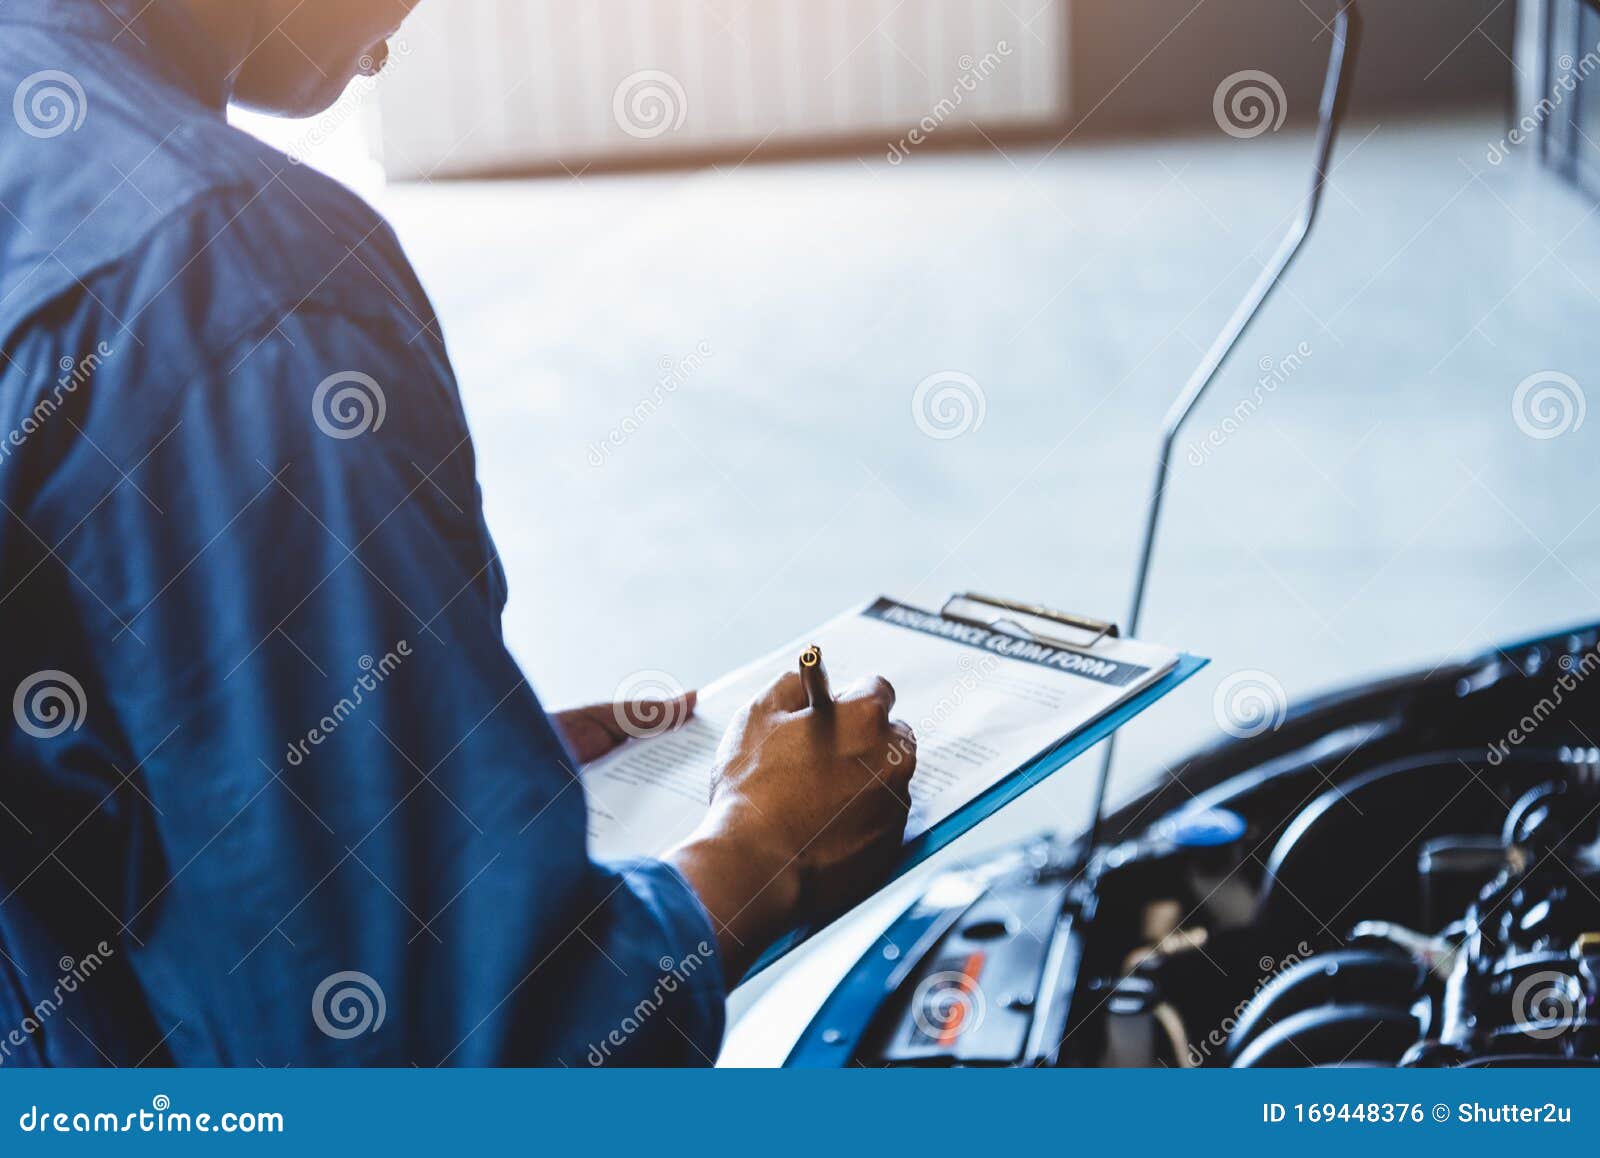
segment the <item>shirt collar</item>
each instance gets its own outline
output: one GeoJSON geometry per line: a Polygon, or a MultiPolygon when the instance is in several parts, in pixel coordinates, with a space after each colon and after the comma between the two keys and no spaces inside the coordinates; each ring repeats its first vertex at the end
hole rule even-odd
{"type": "Polygon", "coordinates": [[[107,42],[147,62],[155,72],[218,113],[224,113],[232,94],[234,79],[219,48],[178,0],[0,0],[0,24],[12,22],[55,28],[107,42]]]}

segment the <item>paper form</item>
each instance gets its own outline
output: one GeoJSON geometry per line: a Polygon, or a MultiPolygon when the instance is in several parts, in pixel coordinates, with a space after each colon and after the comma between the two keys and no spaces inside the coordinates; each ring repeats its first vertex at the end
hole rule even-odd
{"type": "Polygon", "coordinates": [[[809,643],[819,645],[837,696],[858,679],[881,674],[898,693],[893,716],[910,724],[918,737],[918,757],[906,840],[912,840],[986,789],[1156,681],[1173,668],[1179,656],[1172,650],[1131,640],[1105,638],[1086,651],[1053,646],[991,628],[977,627],[884,598],[838,617],[794,643],[732,673],[701,692],[696,714],[680,730],[629,742],[584,770],[592,854],[601,859],[661,855],[691,835],[709,808],[712,771],[720,738],[738,711],[778,675],[796,669],[798,655],[809,643]]]}

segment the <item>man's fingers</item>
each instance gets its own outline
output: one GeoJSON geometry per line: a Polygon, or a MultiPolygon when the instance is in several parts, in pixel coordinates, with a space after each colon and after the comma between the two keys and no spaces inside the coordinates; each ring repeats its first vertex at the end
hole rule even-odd
{"type": "Polygon", "coordinates": [[[886,718],[895,705],[896,693],[891,684],[882,677],[874,676],[857,682],[837,698],[841,706],[858,703],[876,703],[881,705],[882,714],[886,718]]]}
{"type": "Polygon", "coordinates": [[[655,735],[680,727],[693,715],[697,702],[697,693],[690,692],[670,700],[641,701],[593,705],[554,713],[550,718],[580,764],[586,764],[607,754],[631,738],[655,735]]]}
{"type": "Polygon", "coordinates": [[[797,671],[787,671],[774,680],[756,697],[756,704],[771,711],[796,712],[806,709],[808,702],[802,681],[797,671]]]}
{"type": "Polygon", "coordinates": [[[837,725],[837,740],[841,756],[858,756],[882,747],[889,735],[889,714],[893,706],[895,693],[887,681],[877,678],[854,686],[838,702],[835,709],[837,725]]]}

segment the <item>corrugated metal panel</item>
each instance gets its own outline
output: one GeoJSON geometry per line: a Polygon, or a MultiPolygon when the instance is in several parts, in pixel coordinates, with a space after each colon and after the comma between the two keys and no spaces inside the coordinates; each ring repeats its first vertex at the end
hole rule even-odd
{"type": "Polygon", "coordinates": [[[738,157],[758,146],[883,138],[886,150],[926,121],[933,134],[1051,123],[1064,117],[1065,0],[443,0],[420,7],[407,24],[381,89],[383,156],[390,175],[402,179],[488,170],[566,166],[576,170],[596,160],[658,160],[671,154],[726,152],[738,157]]]}

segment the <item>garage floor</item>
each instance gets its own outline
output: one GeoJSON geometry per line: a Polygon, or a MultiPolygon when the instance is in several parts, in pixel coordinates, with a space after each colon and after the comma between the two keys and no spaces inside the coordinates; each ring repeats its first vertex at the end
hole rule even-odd
{"type": "MultiPolygon", "coordinates": [[[[840,607],[884,591],[933,605],[957,587],[1033,599],[1112,618],[1124,614],[1159,416],[1286,227],[1306,184],[1310,139],[1289,131],[1245,142],[1225,137],[914,158],[899,167],[848,160],[649,176],[392,188],[381,198],[438,301],[477,439],[488,514],[512,582],[507,635],[548,705],[607,698],[627,674],[657,668],[692,686],[800,633],[840,607]],[[917,385],[935,374],[966,374],[983,398],[960,438],[930,438],[912,411],[917,385]]],[[[1131,794],[1185,751],[1218,738],[1212,693],[1232,673],[1258,671],[1292,698],[1600,615],[1600,422],[1548,396],[1545,420],[1575,428],[1548,438],[1537,413],[1513,413],[1520,383],[1548,371],[1569,403],[1600,387],[1600,226],[1592,206],[1518,156],[1491,166],[1497,121],[1357,125],[1346,132],[1318,235],[1183,440],[1143,634],[1213,658],[1213,668],[1123,734],[1119,795],[1131,794]]],[[[1089,761],[1015,804],[951,855],[1084,817],[1089,761]]],[[[832,965],[814,959],[805,979],[825,990],[832,965]]]]}

